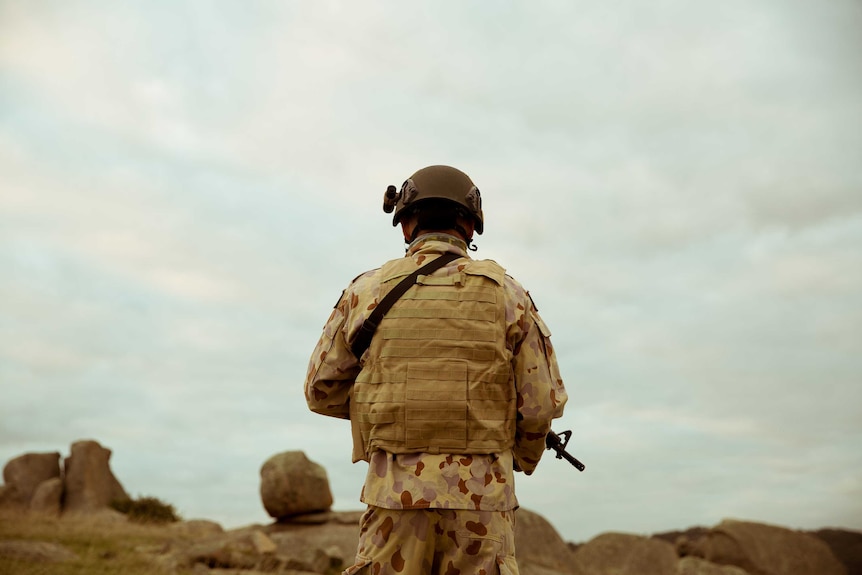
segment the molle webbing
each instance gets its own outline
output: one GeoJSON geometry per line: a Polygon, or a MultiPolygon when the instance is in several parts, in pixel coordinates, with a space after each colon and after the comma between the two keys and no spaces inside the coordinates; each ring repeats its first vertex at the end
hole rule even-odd
{"type": "Polygon", "coordinates": [[[379,324],[383,317],[391,307],[413,284],[421,274],[429,274],[450,262],[462,256],[453,252],[447,252],[414,271],[395,286],[379,303],[362,325],[351,345],[351,350],[356,358],[360,358],[368,347],[379,324]]]}
{"type": "MultiPolygon", "coordinates": [[[[489,267],[488,262],[470,262],[460,271],[444,277],[422,276],[392,307],[381,322],[362,371],[356,379],[351,400],[351,422],[354,429],[354,460],[367,459],[372,450],[381,449],[394,453],[426,452],[437,453],[494,453],[510,448],[514,440],[515,412],[515,393],[510,364],[512,354],[506,347],[506,327],[502,281],[503,271],[499,266],[489,267]]],[[[403,276],[396,273],[383,286],[397,283],[403,276]]]]}

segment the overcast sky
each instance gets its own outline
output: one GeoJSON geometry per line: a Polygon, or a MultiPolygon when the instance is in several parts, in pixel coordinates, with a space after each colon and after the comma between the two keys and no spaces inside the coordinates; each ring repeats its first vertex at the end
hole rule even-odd
{"type": "Polygon", "coordinates": [[[210,518],[230,527],[269,520],[258,498],[260,465],[274,453],[299,449],[327,468],[338,510],[356,510],[365,464],[351,465],[349,423],[308,413],[301,390],[309,356],[340,292],[354,276],[404,253],[399,232],[381,209],[382,192],[427,164],[451,164],[469,173],[483,193],[486,221],[475,256],[496,260],[528,288],[551,329],[571,401],[556,430],[573,429],[571,450],[588,465],[584,474],[548,455],[534,476],[517,478],[520,504],[547,517],[566,540],[583,541],[605,531],[649,533],[740,518],[800,528],[862,527],[862,4],[854,0],[532,2],[266,1],[0,1],[0,464],[27,451],[68,453],[71,442],[90,437],[113,450],[112,469],[132,496],[153,495],[173,504],[185,518],[210,518]]]}

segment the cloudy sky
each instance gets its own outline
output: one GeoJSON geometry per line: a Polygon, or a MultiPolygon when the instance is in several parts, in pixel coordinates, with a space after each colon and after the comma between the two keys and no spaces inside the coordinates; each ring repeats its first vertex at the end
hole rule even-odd
{"type": "Polygon", "coordinates": [[[153,495],[174,504],[186,518],[205,517],[229,527],[268,521],[258,495],[260,465],[275,452],[300,449],[327,468],[338,509],[357,509],[364,464],[350,464],[349,423],[308,413],[301,393],[308,357],[342,288],[356,275],[404,252],[399,233],[381,209],[382,192],[427,164],[448,163],[469,173],[484,194],[486,224],[476,257],[496,259],[529,289],[551,329],[571,400],[556,430],[573,429],[571,450],[588,465],[585,474],[548,456],[534,476],[517,478],[521,505],[547,517],[567,540],[584,541],[604,531],[648,533],[741,518],[801,528],[862,527],[862,4],[855,0],[532,2],[139,1],[0,1],[0,464],[29,451],[68,451],[72,441],[91,437],[113,450],[112,469],[132,496],[153,495]]]}

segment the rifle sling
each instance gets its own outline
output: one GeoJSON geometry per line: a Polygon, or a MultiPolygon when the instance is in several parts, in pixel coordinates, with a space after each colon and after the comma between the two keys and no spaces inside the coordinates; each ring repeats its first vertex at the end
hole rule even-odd
{"type": "Polygon", "coordinates": [[[392,288],[366,319],[351,344],[351,350],[356,358],[360,358],[370,345],[373,336],[379,324],[383,317],[396,301],[406,293],[416,282],[420,275],[429,275],[446,264],[463,256],[452,252],[447,252],[416,270],[392,288]]]}

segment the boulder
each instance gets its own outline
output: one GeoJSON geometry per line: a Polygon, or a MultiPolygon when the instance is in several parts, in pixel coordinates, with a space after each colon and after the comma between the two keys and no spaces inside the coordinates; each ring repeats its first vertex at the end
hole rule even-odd
{"type": "Polygon", "coordinates": [[[55,516],[60,514],[62,507],[62,499],[64,491],[64,487],[63,480],[59,477],[54,477],[39,484],[30,501],[29,510],[35,512],[55,516]]]}
{"type": "Polygon", "coordinates": [[[745,571],[739,567],[728,565],[720,565],[695,557],[683,557],[678,564],[678,575],[750,575],[745,571]]]}
{"type": "Polygon", "coordinates": [[[520,575],[569,575],[573,573],[581,573],[578,571],[571,571],[572,567],[568,568],[570,570],[561,571],[544,567],[534,563],[521,561],[519,558],[517,562],[520,575]]]}
{"type": "Polygon", "coordinates": [[[685,557],[691,554],[690,552],[692,544],[709,531],[709,528],[699,526],[689,528],[684,531],[672,531],[653,534],[651,537],[663,540],[673,544],[675,546],[677,553],[680,557],[685,557]]]}
{"type": "Polygon", "coordinates": [[[574,553],[552,525],[542,516],[534,512],[521,508],[516,511],[515,532],[515,543],[516,555],[519,565],[524,569],[539,572],[535,567],[540,567],[564,573],[574,573],[572,566],[574,553]]]}
{"type": "Polygon", "coordinates": [[[0,485],[0,510],[7,508],[12,508],[16,506],[21,506],[21,504],[17,502],[17,491],[13,486],[7,485],[0,485]]]}
{"type": "Polygon", "coordinates": [[[60,477],[60,452],[51,452],[49,453],[26,453],[11,460],[4,466],[3,473],[4,483],[8,486],[3,495],[4,504],[25,509],[29,507],[30,501],[39,485],[46,480],[60,477]]]}
{"type": "Polygon", "coordinates": [[[201,538],[225,533],[223,527],[218,523],[210,520],[200,519],[193,520],[182,521],[171,523],[168,527],[170,530],[178,535],[186,537],[190,539],[201,538]]]}
{"type": "Polygon", "coordinates": [[[269,516],[279,519],[307,513],[326,511],[332,506],[333,499],[325,469],[320,465],[309,460],[302,451],[287,451],[270,457],[263,465],[260,471],[261,480],[260,492],[263,505],[269,516]]]}
{"type": "Polygon", "coordinates": [[[65,459],[65,489],[64,512],[91,512],[106,508],[113,500],[128,500],[129,496],[111,471],[109,464],[111,451],[92,440],[74,442],[71,446],[70,456],[65,459]]]}
{"type": "Polygon", "coordinates": [[[282,518],[277,525],[282,525],[286,526],[295,525],[320,525],[334,523],[358,525],[365,511],[329,511],[312,513],[282,518]]]}
{"type": "Polygon", "coordinates": [[[291,524],[278,522],[268,526],[265,530],[278,545],[281,552],[286,553],[291,549],[306,548],[312,548],[323,552],[314,554],[318,560],[323,555],[327,556],[329,565],[339,564],[346,566],[354,564],[357,550],[359,533],[359,522],[356,514],[351,512],[333,512],[333,518],[326,524],[291,524]]]}
{"type": "MultiPolygon", "coordinates": [[[[276,544],[279,557],[284,559],[284,568],[319,573],[325,573],[332,569],[339,569],[344,563],[340,551],[336,546],[326,545],[319,538],[307,533],[296,531],[274,533],[270,535],[272,541],[276,544]]],[[[352,565],[355,552],[354,546],[354,553],[348,565],[352,565]]]]}
{"type": "Polygon", "coordinates": [[[165,570],[173,571],[187,569],[211,573],[210,569],[223,569],[247,573],[251,571],[287,573],[330,573],[341,566],[342,561],[337,548],[323,549],[316,538],[306,538],[280,537],[289,533],[268,534],[261,528],[245,528],[190,542],[174,541],[168,553],[157,560],[165,570]]]}
{"type": "Polygon", "coordinates": [[[847,575],[846,569],[823,541],[811,535],[781,527],[745,521],[724,520],[693,544],[692,554],[714,563],[740,567],[752,575],[802,575],[806,574],[829,575],[847,575]]]}
{"type": "Polygon", "coordinates": [[[588,575],[598,575],[608,573],[619,575],[677,575],[678,557],[673,545],[660,539],[644,537],[637,535],[611,532],[601,534],[579,547],[574,553],[573,572],[588,575]]]}
{"type": "Polygon", "coordinates": [[[862,575],[862,532],[843,529],[829,528],[825,528],[809,533],[825,542],[830,548],[835,556],[843,563],[847,570],[849,575],[862,575]]]}
{"type": "Polygon", "coordinates": [[[193,568],[199,564],[211,568],[239,569],[244,570],[279,571],[284,563],[274,555],[275,545],[266,535],[258,530],[248,530],[240,532],[230,532],[193,542],[185,547],[175,541],[175,548],[161,562],[163,566],[172,570],[193,568]]]}

